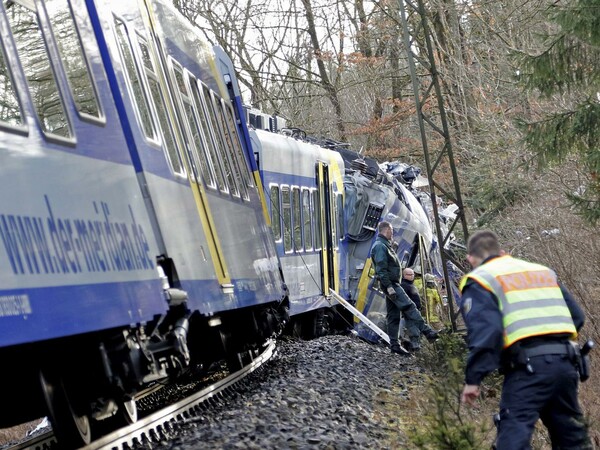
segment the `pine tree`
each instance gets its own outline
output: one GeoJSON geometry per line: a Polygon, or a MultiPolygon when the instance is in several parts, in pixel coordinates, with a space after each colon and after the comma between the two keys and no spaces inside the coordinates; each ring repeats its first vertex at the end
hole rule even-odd
{"type": "Polygon", "coordinates": [[[587,175],[585,185],[576,192],[567,194],[583,218],[593,225],[600,221],[600,69],[600,0],[555,1],[547,10],[550,26],[555,31],[545,36],[543,53],[535,55],[521,55],[522,79],[526,90],[538,90],[542,96],[560,99],[560,103],[567,106],[547,114],[539,120],[529,122],[521,121],[527,147],[535,153],[540,168],[555,163],[561,163],[570,155],[575,154],[587,175]]]}

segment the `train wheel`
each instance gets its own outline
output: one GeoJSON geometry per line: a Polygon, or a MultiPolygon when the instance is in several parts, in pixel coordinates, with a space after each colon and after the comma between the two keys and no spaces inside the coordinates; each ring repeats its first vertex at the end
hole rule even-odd
{"type": "Polygon", "coordinates": [[[114,415],[106,419],[93,421],[92,424],[93,439],[97,439],[116,430],[132,424],[137,421],[138,414],[136,402],[132,399],[124,399],[118,402],[118,408],[114,415]]]}
{"type": "Polygon", "coordinates": [[[124,426],[126,426],[135,423],[137,420],[138,414],[137,407],[136,403],[134,399],[129,399],[127,400],[123,400],[120,404],[117,412],[118,420],[124,426]]]}
{"type": "Polygon", "coordinates": [[[61,447],[68,448],[78,448],[87,445],[91,442],[91,430],[88,416],[80,411],[72,401],[65,387],[61,375],[50,372],[40,372],[40,378],[41,384],[49,411],[49,415],[54,433],[58,440],[61,447]]]}

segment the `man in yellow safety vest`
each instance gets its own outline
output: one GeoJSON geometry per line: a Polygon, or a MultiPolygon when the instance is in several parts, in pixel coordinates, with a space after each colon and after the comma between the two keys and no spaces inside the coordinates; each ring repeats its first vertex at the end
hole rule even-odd
{"type": "Polygon", "coordinates": [[[472,405],[480,392],[480,384],[485,376],[497,368],[505,375],[499,411],[495,418],[498,432],[495,447],[499,450],[528,450],[535,424],[540,417],[549,432],[553,448],[568,449],[585,449],[592,448],[577,396],[579,379],[578,366],[582,364],[579,348],[573,340],[584,323],[584,314],[571,295],[557,280],[555,273],[547,267],[512,257],[501,251],[496,234],[485,229],[473,234],[467,244],[467,259],[474,269],[461,280],[461,313],[467,326],[469,351],[461,400],[472,405]]]}

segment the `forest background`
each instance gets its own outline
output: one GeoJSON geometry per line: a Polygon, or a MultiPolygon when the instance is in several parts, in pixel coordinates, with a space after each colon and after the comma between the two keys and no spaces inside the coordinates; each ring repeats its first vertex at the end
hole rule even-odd
{"type": "MultiPolygon", "coordinates": [[[[487,227],[499,233],[505,249],[513,255],[550,265],[580,302],[588,318],[581,336],[600,342],[598,326],[600,287],[600,102],[600,0],[422,0],[434,47],[434,52],[469,231],[487,227]]],[[[267,113],[282,115],[290,126],[299,127],[312,135],[350,143],[352,148],[380,161],[399,160],[426,170],[401,23],[399,0],[174,0],[174,5],[197,26],[213,44],[218,44],[232,57],[247,103],[267,113]]],[[[597,364],[593,356],[592,379],[581,386],[581,401],[597,446],[600,442],[600,381],[597,364]]],[[[412,53],[425,55],[425,42],[415,34],[412,53]]],[[[416,31],[420,17],[409,10],[408,25],[416,31]]],[[[549,440],[542,435],[535,440],[535,448],[546,448],[549,440]]],[[[418,76],[427,77],[427,72],[417,63],[418,76]]],[[[447,167],[442,168],[440,177],[451,177],[447,167]]],[[[428,137],[434,144],[440,135],[428,137]]]]}

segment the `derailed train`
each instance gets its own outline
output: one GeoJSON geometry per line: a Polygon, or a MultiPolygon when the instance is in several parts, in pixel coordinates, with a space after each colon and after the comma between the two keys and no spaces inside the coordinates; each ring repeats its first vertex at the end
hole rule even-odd
{"type": "Polygon", "coordinates": [[[230,60],[218,49],[211,49],[167,1],[53,0],[0,2],[0,360],[0,396],[5,407],[0,413],[0,428],[48,415],[62,447],[80,447],[100,433],[136,420],[135,395],[153,382],[209,367],[213,362],[226,359],[233,370],[249,362],[267,341],[281,332],[292,316],[291,329],[307,337],[315,337],[352,320],[329,296],[330,288],[355,302],[367,298],[368,251],[379,219],[391,220],[399,231],[400,252],[414,265],[416,242],[433,243],[426,217],[407,190],[377,169],[374,176],[352,162],[357,156],[246,126],[246,115],[230,60]]]}
{"type": "Polygon", "coordinates": [[[282,118],[266,116],[250,108],[247,113],[252,143],[263,182],[277,250],[289,292],[291,327],[294,332],[307,338],[356,327],[361,337],[378,342],[377,334],[363,326],[328,294],[331,289],[351,303],[362,313],[384,328],[385,299],[374,277],[370,253],[379,221],[386,220],[394,226],[394,240],[404,267],[413,267],[442,276],[441,260],[426,206],[428,196],[413,189],[413,166],[393,164],[380,164],[349,149],[344,144],[307,137],[303,130],[281,127],[282,118]]]}

